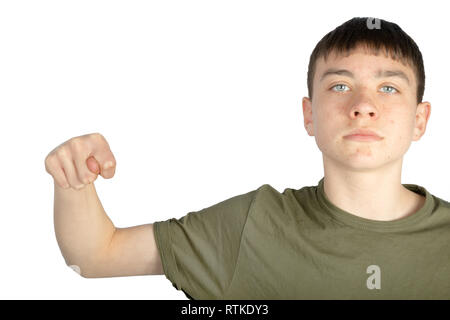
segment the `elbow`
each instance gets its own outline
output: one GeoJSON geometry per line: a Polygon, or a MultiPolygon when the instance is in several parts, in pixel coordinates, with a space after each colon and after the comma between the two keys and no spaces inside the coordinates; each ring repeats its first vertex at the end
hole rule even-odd
{"type": "Polygon", "coordinates": [[[81,272],[81,270],[80,266],[79,266],[75,264],[67,264],[67,266],[79,275],[83,277],[87,277],[81,272]]]}
{"type": "Polygon", "coordinates": [[[76,264],[67,264],[67,266],[80,276],[84,278],[96,278],[96,277],[93,273],[89,271],[89,269],[76,264]]]}

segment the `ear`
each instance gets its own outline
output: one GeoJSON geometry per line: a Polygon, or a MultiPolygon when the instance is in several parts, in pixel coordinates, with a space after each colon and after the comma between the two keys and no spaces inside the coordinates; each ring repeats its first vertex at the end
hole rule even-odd
{"type": "Polygon", "coordinates": [[[418,141],[424,134],[426,130],[426,128],[431,112],[431,104],[428,102],[423,102],[418,104],[416,109],[415,124],[414,132],[413,141],[418,141]]]}
{"type": "Polygon", "coordinates": [[[312,115],[312,103],[311,99],[307,97],[303,97],[302,102],[303,113],[304,121],[304,126],[309,136],[314,136],[313,113],[312,115]]]}

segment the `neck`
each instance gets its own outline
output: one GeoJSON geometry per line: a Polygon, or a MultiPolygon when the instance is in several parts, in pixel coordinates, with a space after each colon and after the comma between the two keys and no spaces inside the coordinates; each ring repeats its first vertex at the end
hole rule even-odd
{"type": "Polygon", "coordinates": [[[325,170],[324,183],[324,191],[328,199],[336,206],[345,211],[360,217],[373,220],[388,221],[399,219],[415,213],[422,207],[425,201],[424,197],[409,190],[401,184],[401,161],[382,168],[378,168],[376,172],[368,170],[359,170],[340,168],[336,167],[331,161],[325,161],[324,157],[324,166],[325,170]]]}

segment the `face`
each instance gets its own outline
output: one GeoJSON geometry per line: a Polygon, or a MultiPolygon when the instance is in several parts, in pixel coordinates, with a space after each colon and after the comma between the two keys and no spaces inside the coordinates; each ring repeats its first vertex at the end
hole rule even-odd
{"type": "Polygon", "coordinates": [[[334,54],[329,55],[326,63],[322,56],[316,63],[316,70],[313,81],[313,94],[312,101],[305,97],[302,102],[305,128],[310,136],[314,136],[317,144],[325,159],[356,170],[366,170],[378,168],[396,161],[401,161],[403,156],[407,151],[412,141],[417,141],[424,134],[432,106],[427,101],[416,105],[416,94],[417,82],[412,68],[390,58],[381,53],[377,56],[367,53],[363,48],[356,49],[347,57],[334,54]],[[374,131],[382,138],[378,140],[363,141],[345,138],[353,129],[365,129],[374,131]],[[388,74],[379,74],[379,71],[401,71],[405,77],[388,74]],[[331,72],[323,76],[330,69],[340,70],[344,69],[352,73],[342,73],[338,74],[331,72]]]}

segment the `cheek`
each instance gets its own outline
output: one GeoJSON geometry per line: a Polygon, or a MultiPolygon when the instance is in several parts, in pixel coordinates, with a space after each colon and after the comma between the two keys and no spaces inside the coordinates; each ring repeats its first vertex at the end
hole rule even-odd
{"type": "Polygon", "coordinates": [[[342,128],[337,125],[335,119],[321,119],[323,120],[318,127],[315,128],[315,137],[316,143],[322,152],[330,152],[330,149],[333,149],[338,142],[339,144],[339,137],[342,133],[342,128]]]}
{"type": "Polygon", "coordinates": [[[388,125],[385,129],[385,134],[389,135],[399,142],[410,139],[412,136],[414,128],[414,121],[411,119],[409,114],[402,113],[397,115],[392,115],[392,117],[388,118],[388,125]]]}
{"type": "Polygon", "coordinates": [[[333,128],[335,124],[335,120],[331,117],[329,113],[325,113],[318,115],[318,116],[315,123],[316,133],[319,136],[324,137],[329,135],[333,129],[333,128]]]}
{"type": "Polygon", "coordinates": [[[385,127],[383,134],[385,135],[385,139],[384,143],[386,146],[387,150],[390,150],[394,153],[403,154],[407,151],[411,144],[413,135],[413,128],[411,127],[411,123],[406,120],[399,120],[404,118],[408,115],[404,115],[396,119],[389,119],[388,122],[389,125],[385,127]]]}

